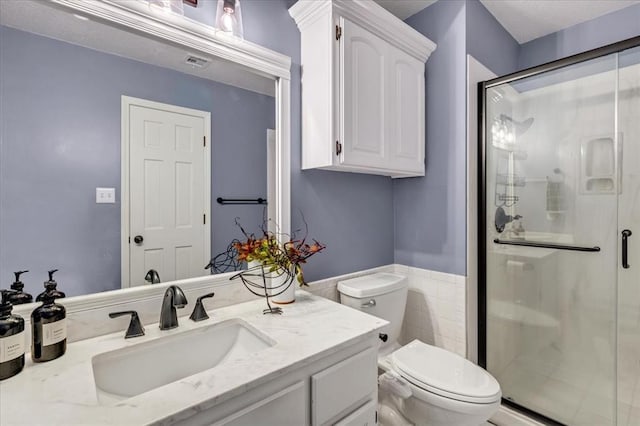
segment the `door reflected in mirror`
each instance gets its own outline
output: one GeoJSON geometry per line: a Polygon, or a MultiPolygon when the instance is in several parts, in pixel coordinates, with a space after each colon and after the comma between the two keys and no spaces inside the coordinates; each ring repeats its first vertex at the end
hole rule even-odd
{"type": "Polygon", "coordinates": [[[28,293],[39,294],[48,269],[58,268],[58,287],[71,296],[207,275],[205,268],[211,257],[225,250],[230,240],[242,236],[234,221],[237,217],[246,228],[258,230],[268,215],[268,205],[221,205],[216,198],[269,199],[268,158],[268,129],[275,129],[275,101],[273,89],[264,90],[264,80],[252,85],[242,72],[215,74],[224,67],[219,59],[209,58],[203,68],[194,67],[188,60],[194,53],[102,24],[63,16],[66,12],[51,8],[50,23],[33,13],[28,21],[18,6],[3,4],[0,16],[0,131],[0,277],[8,288],[13,271],[30,270],[21,278],[28,293]],[[216,80],[236,81],[242,81],[243,89],[216,80]]]}

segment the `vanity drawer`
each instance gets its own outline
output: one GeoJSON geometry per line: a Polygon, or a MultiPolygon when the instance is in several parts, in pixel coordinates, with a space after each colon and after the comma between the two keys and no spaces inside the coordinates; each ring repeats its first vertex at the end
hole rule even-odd
{"type": "Polygon", "coordinates": [[[376,417],[377,401],[373,400],[369,400],[369,401],[346,417],[340,421],[335,424],[335,426],[376,426],[376,417]]]}
{"type": "Polygon", "coordinates": [[[359,402],[376,395],[377,385],[377,349],[370,348],[311,376],[312,422],[314,426],[324,424],[359,402]]]}
{"type": "Polygon", "coordinates": [[[307,410],[305,410],[305,385],[304,381],[300,381],[233,414],[213,424],[213,426],[252,426],[268,424],[287,426],[295,426],[304,425],[307,421],[307,410]]]}

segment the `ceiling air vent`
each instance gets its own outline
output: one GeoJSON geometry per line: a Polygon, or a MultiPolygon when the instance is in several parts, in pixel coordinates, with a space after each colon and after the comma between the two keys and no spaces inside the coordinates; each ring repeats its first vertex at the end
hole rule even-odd
{"type": "Polygon", "coordinates": [[[190,55],[185,58],[185,63],[198,68],[205,68],[210,64],[210,60],[203,58],[191,55],[190,55]]]}

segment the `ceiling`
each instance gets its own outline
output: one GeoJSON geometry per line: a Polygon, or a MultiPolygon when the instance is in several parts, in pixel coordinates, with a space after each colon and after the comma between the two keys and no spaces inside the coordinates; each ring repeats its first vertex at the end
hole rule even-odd
{"type": "Polygon", "coordinates": [[[436,0],[374,0],[380,5],[399,18],[403,20],[422,10],[428,6],[436,2],[436,0]]]}
{"type": "Polygon", "coordinates": [[[5,26],[59,40],[96,50],[173,70],[271,96],[275,96],[275,85],[273,79],[261,76],[244,67],[234,63],[158,39],[148,37],[93,19],[89,20],[57,7],[52,3],[39,0],[30,0],[10,1],[0,0],[0,24],[5,26]],[[186,62],[188,57],[202,58],[208,62],[201,68],[186,62]]]}
{"type": "MultiPolygon", "coordinates": [[[[639,3],[640,0],[480,0],[482,3],[510,34],[521,44],[540,37],[601,16],[614,11],[639,3]]],[[[379,4],[399,18],[403,20],[436,2],[433,0],[374,0],[379,4]]]]}

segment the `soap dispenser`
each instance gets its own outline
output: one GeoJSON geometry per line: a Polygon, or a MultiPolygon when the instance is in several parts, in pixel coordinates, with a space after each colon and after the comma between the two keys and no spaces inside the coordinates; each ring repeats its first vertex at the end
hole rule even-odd
{"type": "Polygon", "coordinates": [[[27,293],[23,291],[24,283],[20,279],[20,275],[30,271],[25,270],[21,271],[14,272],[15,276],[15,282],[11,284],[11,289],[15,291],[10,293],[9,302],[13,305],[32,303],[33,299],[32,295],[27,293]]]}
{"type": "Polygon", "coordinates": [[[11,313],[12,309],[12,305],[9,301],[9,297],[13,290],[1,290],[2,296],[0,307],[0,380],[7,379],[19,373],[23,368],[25,364],[25,344],[24,321],[20,316],[11,313]]]}
{"type": "Polygon", "coordinates": [[[56,303],[57,293],[55,287],[45,292],[42,298],[43,304],[34,310],[31,315],[32,333],[31,357],[34,362],[43,362],[55,359],[63,355],[66,350],[67,335],[66,322],[66,311],[64,307],[56,303]]]}
{"type": "Polygon", "coordinates": [[[53,278],[53,274],[58,271],[58,269],[54,269],[49,271],[48,270],[49,280],[44,282],[45,291],[41,293],[37,296],[36,301],[44,301],[44,297],[48,292],[52,292],[54,299],[63,298],[65,297],[65,293],[61,292],[56,289],[57,283],[53,278]]]}

